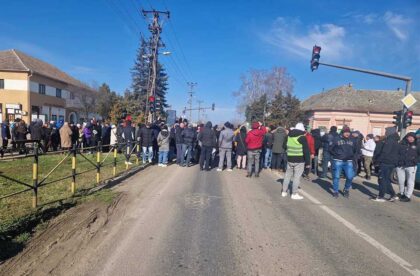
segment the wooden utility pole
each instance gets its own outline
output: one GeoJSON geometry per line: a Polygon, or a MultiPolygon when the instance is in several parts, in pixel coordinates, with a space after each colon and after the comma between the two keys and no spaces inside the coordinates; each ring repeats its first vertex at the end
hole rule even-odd
{"type": "Polygon", "coordinates": [[[153,10],[149,11],[145,10],[142,10],[143,15],[146,17],[151,14],[152,16],[152,21],[149,25],[149,30],[152,35],[150,39],[150,58],[149,56],[150,71],[148,83],[148,92],[146,105],[146,109],[147,119],[149,123],[155,121],[156,111],[156,101],[149,102],[149,98],[153,95],[153,99],[156,99],[156,90],[157,68],[158,57],[159,51],[159,47],[163,47],[165,44],[161,43],[160,36],[162,29],[160,19],[160,15],[165,15],[168,19],[170,15],[169,11],[163,11],[153,10]]]}

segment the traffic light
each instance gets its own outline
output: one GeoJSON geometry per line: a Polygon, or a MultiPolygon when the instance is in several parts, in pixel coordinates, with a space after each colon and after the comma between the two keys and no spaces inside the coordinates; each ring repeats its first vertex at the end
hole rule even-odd
{"type": "Polygon", "coordinates": [[[393,123],[397,128],[399,131],[401,128],[401,123],[402,115],[402,111],[394,111],[393,114],[394,114],[393,119],[394,119],[393,123]]]}
{"type": "Polygon", "coordinates": [[[321,47],[316,45],[314,46],[313,47],[311,63],[311,70],[313,71],[317,69],[318,69],[320,56],[321,47]]]}
{"type": "Polygon", "coordinates": [[[212,106],[212,111],[216,110],[215,109],[215,103],[213,103],[212,106]]]}
{"type": "Polygon", "coordinates": [[[406,128],[412,125],[413,115],[414,114],[413,111],[408,111],[404,113],[403,122],[403,128],[406,128]]]}
{"type": "Polygon", "coordinates": [[[149,101],[150,103],[154,103],[155,101],[155,97],[153,96],[149,96],[149,101]]]}
{"type": "Polygon", "coordinates": [[[155,112],[155,107],[154,103],[151,103],[150,108],[150,112],[153,113],[155,112]]]}

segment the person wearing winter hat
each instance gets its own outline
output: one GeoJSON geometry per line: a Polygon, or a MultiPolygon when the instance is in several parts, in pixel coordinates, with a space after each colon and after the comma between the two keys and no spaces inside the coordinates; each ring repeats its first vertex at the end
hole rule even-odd
{"type": "Polygon", "coordinates": [[[282,192],[282,197],[286,197],[289,189],[289,185],[291,180],[293,181],[291,192],[291,198],[295,200],[300,200],[304,198],[297,193],[300,182],[300,179],[304,171],[305,167],[310,169],[310,153],[308,144],[307,140],[305,136],[305,129],[303,123],[298,123],[293,130],[290,131],[287,137],[286,146],[287,144],[287,167],[283,183],[282,192]]]}
{"type": "Polygon", "coordinates": [[[246,177],[252,177],[252,169],[255,164],[255,177],[259,177],[260,158],[261,152],[263,145],[263,141],[266,130],[259,122],[253,122],[252,125],[252,130],[248,132],[245,141],[247,145],[248,172],[246,177]]]}
{"type": "Polygon", "coordinates": [[[399,152],[399,157],[397,171],[399,186],[400,191],[399,196],[400,201],[405,202],[409,202],[414,190],[415,181],[417,168],[417,164],[420,156],[420,148],[417,143],[416,133],[411,132],[407,134],[403,140],[400,145],[399,152]],[[408,185],[405,188],[405,183],[408,185]]]}
{"type": "Polygon", "coordinates": [[[348,198],[350,189],[352,185],[352,181],[355,174],[353,161],[355,156],[357,152],[357,146],[355,140],[351,138],[351,131],[349,127],[345,126],[342,130],[341,135],[335,139],[330,147],[330,153],[332,157],[333,161],[333,196],[338,199],[339,193],[339,183],[341,172],[344,171],[346,179],[344,188],[343,193],[344,197],[348,198]]]}

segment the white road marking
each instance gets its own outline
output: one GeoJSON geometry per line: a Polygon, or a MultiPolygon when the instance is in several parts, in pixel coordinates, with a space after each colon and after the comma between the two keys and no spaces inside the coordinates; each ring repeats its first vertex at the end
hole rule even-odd
{"type": "Polygon", "coordinates": [[[306,192],[302,190],[298,191],[313,203],[316,204],[327,213],[345,226],[357,235],[362,238],[370,244],[376,248],[389,258],[399,265],[407,271],[412,275],[420,276],[420,270],[419,270],[399,256],[370,236],[364,232],[335,212],[323,204],[318,200],[306,192]]]}

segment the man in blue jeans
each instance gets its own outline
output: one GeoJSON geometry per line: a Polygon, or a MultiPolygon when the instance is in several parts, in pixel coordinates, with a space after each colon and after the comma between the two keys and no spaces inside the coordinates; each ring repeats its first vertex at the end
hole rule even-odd
{"type": "Polygon", "coordinates": [[[329,148],[330,153],[332,158],[333,176],[333,196],[338,199],[339,193],[339,183],[341,172],[344,171],[346,179],[345,186],[343,192],[344,197],[349,198],[349,190],[352,185],[352,181],[354,177],[353,160],[356,153],[357,149],[354,139],[351,139],[351,133],[350,128],[346,126],[343,129],[341,135],[334,140],[329,148]]]}

